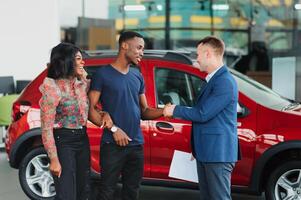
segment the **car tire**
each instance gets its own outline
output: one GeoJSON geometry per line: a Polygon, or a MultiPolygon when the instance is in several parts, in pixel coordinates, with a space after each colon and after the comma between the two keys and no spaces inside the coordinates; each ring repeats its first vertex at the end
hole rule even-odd
{"type": "Polygon", "coordinates": [[[54,199],[55,195],[55,190],[53,180],[49,170],[49,160],[45,151],[44,148],[41,147],[30,150],[26,155],[21,162],[19,169],[19,180],[22,188],[24,192],[30,199],[35,200],[50,200],[54,199]]]}
{"type": "Polygon", "coordinates": [[[271,174],[269,177],[266,187],[266,199],[271,200],[293,199],[299,199],[301,196],[301,161],[289,161],[285,162],[277,167],[275,169],[271,174]]]}

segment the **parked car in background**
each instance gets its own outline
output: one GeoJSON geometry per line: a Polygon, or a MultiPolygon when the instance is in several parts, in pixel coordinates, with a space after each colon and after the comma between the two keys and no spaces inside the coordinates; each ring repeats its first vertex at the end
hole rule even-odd
{"type": "MultiPolygon", "coordinates": [[[[300,197],[301,183],[301,105],[280,96],[268,88],[230,68],[231,72],[238,84],[239,90],[239,102],[237,106],[237,113],[238,117],[237,126],[242,158],[236,165],[232,177],[232,185],[233,191],[260,194],[265,191],[267,199],[289,199],[293,197],[300,197]]],[[[19,177],[22,188],[28,197],[32,199],[53,199],[55,191],[52,177],[48,170],[49,162],[41,141],[40,116],[39,101],[41,94],[38,89],[46,76],[47,68],[27,86],[18,99],[14,102],[12,110],[12,122],[9,127],[5,143],[10,166],[19,170],[19,177]]],[[[193,66],[193,61],[186,52],[162,51],[145,51],[144,57],[139,66],[132,66],[141,72],[145,80],[145,92],[150,107],[162,107],[169,102],[179,105],[188,106],[193,106],[200,91],[204,85],[206,75],[193,66]]],[[[191,152],[190,143],[191,122],[180,119],[166,119],[162,117],[155,120],[140,121],[145,141],[144,149],[145,157],[143,183],[148,184],[165,185],[175,187],[192,187],[197,188],[197,184],[187,182],[170,178],[168,174],[173,154],[175,150],[191,152]]],[[[100,177],[99,156],[100,150],[99,146],[102,129],[88,122],[88,133],[90,142],[91,156],[92,178],[100,177]]],[[[85,60],[87,73],[92,76],[96,69],[113,61],[116,56],[116,52],[108,51],[100,51],[96,52],[86,52],[85,60]]]]}

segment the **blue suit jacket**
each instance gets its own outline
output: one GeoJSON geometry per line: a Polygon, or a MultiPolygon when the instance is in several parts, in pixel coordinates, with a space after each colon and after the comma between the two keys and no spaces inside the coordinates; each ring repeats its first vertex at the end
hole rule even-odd
{"type": "Polygon", "coordinates": [[[206,85],[202,89],[195,106],[193,107],[176,106],[172,116],[192,121],[192,137],[191,135],[192,150],[193,154],[198,161],[203,162],[236,162],[238,158],[238,147],[237,124],[237,111],[238,91],[236,82],[225,65],[217,71],[206,85]]]}

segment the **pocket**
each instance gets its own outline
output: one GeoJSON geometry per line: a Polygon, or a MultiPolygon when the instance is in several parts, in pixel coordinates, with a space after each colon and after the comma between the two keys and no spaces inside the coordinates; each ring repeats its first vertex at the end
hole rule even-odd
{"type": "Polygon", "coordinates": [[[143,145],[135,145],[132,147],[138,150],[143,150],[143,145]]]}
{"type": "Polygon", "coordinates": [[[60,129],[59,130],[55,130],[54,133],[54,138],[57,145],[67,145],[75,143],[79,141],[80,139],[79,135],[76,135],[72,133],[70,133],[70,130],[60,129]]]}
{"type": "Polygon", "coordinates": [[[112,143],[107,142],[105,143],[101,143],[100,146],[101,149],[106,148],[110,148],[108,147],[112,145],[112,143]]]}
{"type": "Polygon", "coordinates": [[[100,152],[104,154],[117,152],[121,150],[119,149],[123,149],[123,147],[118,146],[112,143],[105,143],[101,144],[100,148],[100,152]]]}
{"type": "MultiPolygon", "coordinates": [[[[64,146],[64,145],[66,142],[66,138],[63,136],[59,134],[55,134],[54,137],[55,142],[56,146],[60,146],[60,147],[64,146]]],[[[68,143],[68,140],[67,141],[68,143]]]]}
{"type": "Polygon", "coordinates": [[[56,134],[54,134],[54,137],[55,143],[60,143],[61,139],[60,135],[56,134]]]}
{"type": "Polygon", "coordinates": [[[224,173],[225,174],[231,174],[234,168],[235,164],[236,163],[225,163],[224,170],[223,169],[224,173]]]}

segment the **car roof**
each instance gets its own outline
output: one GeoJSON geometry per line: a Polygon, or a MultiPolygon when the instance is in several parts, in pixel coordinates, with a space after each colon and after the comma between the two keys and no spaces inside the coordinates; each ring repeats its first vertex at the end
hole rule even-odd
{"type": "MultiPolygon", "coordinates": [[[[144,53],[143,58],[146,59],[150,59],[154,58],[159,59],[170,61],[178,62],[184,64],[193,65],[193,60],[192,58],[193,52],[187,51],[183,51],[165,50],[145,50],[144,53]]],[[[82,56],[86,59],[101,58],[107,58],[116,57],[118,52],[117,50],[97,50],[93,51],[84,51],[82,56]]]]}

